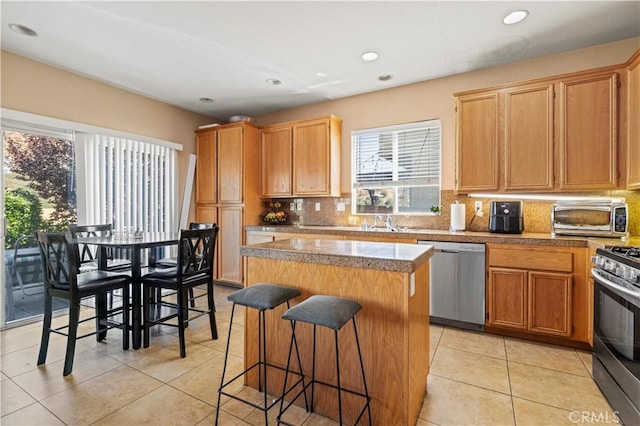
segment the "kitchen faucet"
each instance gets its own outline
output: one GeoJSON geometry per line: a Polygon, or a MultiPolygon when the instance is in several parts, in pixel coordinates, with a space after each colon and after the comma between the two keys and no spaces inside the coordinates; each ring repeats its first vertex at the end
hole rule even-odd
{"type": "Polygon", "coordinates": [[[374,226],[375,228],[375,223],[377,219],[378,219],[382,220],[385,224],[386,228],[387,231],[391,231],[393,230],[392,217],[390,214],[387,214],[386,217],[382,215],[378,215],[374,216],[374,226]]]}
{"type": "Polygon", "coordinates": [[[393,229],[392,216],[388,214],[387,215],[385,221],[385,223],[387,231],[392,231],[393,229]]]}

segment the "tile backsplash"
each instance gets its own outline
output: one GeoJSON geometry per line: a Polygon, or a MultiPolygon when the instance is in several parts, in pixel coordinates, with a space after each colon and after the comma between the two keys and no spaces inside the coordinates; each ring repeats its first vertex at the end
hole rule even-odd
{"type": "MultiPolygon", "coordinates": [[[[288,224],[338,226],[360,226],[365,219],[370,226],[373,221],[372,215],[352,214],[350,193],[340,197],[328,197],[285,199],[272,200],[281,202],[282,208],[289,216],[288,224]]],[[[466,205],[466,231],[487,231],[489,222],[489,202],[495,200],[491,199],[470,198],[466,195],[457,195],[451,190],[441,192],[442,209],[440,214],[434,215],[407,215],[399,214],[393,215],[394,226],[425,229],[448,230],[450,225],[450,205],[457,201],[466,205]],[[474,201],[482,201],[484,215],[474,217],[474,201]]],[[[554,201],[523,200],[525,232],[538,233],[551,233],[550,215],[554,201]]],[[[631,236],[640,237],[640,191],[608,191],[586,194],[562,194],[566,195],[579,195],[623,197],[629,206],[629,231],[631,236]]],[[[268,211],[268,201],[265,205],[265,211],[268,211]]]]}

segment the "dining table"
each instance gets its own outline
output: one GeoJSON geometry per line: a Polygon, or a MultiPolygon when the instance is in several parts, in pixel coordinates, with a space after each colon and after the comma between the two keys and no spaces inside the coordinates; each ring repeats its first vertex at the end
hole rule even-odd
{"type": "Polygon", "coordinates": [[[116,231],[111,236],[87,237],[77,237],[77,243],[94,245],[98,247],[98,269],[107,270],[107,254],[110,249],[124,249],[130,253],[131,261],[131,315],[132,345],[133,349],[140,349],[142,340],[142,296],[141,281],[143,265],[143,250],[148,250],[145,267],[153,268],[159,255],[159,250],[167,246],[178,245],[180,232],[120,232],[116,231]]]}

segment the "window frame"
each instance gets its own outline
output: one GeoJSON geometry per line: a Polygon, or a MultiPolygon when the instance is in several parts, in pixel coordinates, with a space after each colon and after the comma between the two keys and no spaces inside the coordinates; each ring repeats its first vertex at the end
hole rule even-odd
{"type": "MultiPolygon", "coordinates": [[[[358,191],[365,189],[393,190],[393,196],[392,211],[388,214],[407,215],[422,215],[427,216],[440,214],[442,182],[442,123],[440,119],[431,119],[422,121],[351,131],[351,188],[352,192],[351,213],[361,215],[373,215],[388,212],[368,212],[358,211],[358,191]],[[434,128],[438,129],[437,155],[428,161],[436,163],[438,168],[437,173],[437,178],[430,177],[426,178],[399,179],[399,164],[402,153],[399,149],[398,135],[426,128],[434,128]],[[359,138],[368,135],[375,136],[376,134],[380,137],[384,135],[391,136],[391,146],[392,160],[388,160],[390,164],[391,179],[371,180],[369,185],[367,181],[359,181],[358,177],[361,163],[358,157],[358,150],[359,138]],[[399,193],[408,188],[427,188],[432,187],[437,188],[437,204],[425,207],[430,211],[401,211],[399,193]]],[[[405,154],[412,152],[408,150],[405,154]]]]}

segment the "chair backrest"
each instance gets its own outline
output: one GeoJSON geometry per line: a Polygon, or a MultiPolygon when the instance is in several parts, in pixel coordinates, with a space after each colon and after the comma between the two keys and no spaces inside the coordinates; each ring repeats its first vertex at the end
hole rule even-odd
{"type": "Polygon", "coordinates": [[[62,290],[67,290],[73,293],[77,291],[78,249],[70,233],[56,233],[36,232],[36,236],[38,243],[42,264],[44,280],[46,288],[56,288],[62,290]]]}
{"type": "Polygon", "coordinates": [[[177,277],[179,282],[201,275],[211,280],[213,276],[213,262],[217,236],[219,228],[215,223],[212,227],[203,229],[189,230],[181,230],[178,251],[178,257],[180,264],[177,277]]]}
{"type": "MultiPolygon", "coordinates": [[[[112,235],[113,229],[111,224],[85,225],[72,225],[69,226],[72,237],[75,239],[79,237],[85,238],[90,237],[108,237],[112,235]]],[[[79,250],[78,254],[79,264],[83,264],[97,260],[97,246],[88,244],[76,244],[79,250]]],[[[109,253],[108,258],[112,257],[109,253]]]]}

